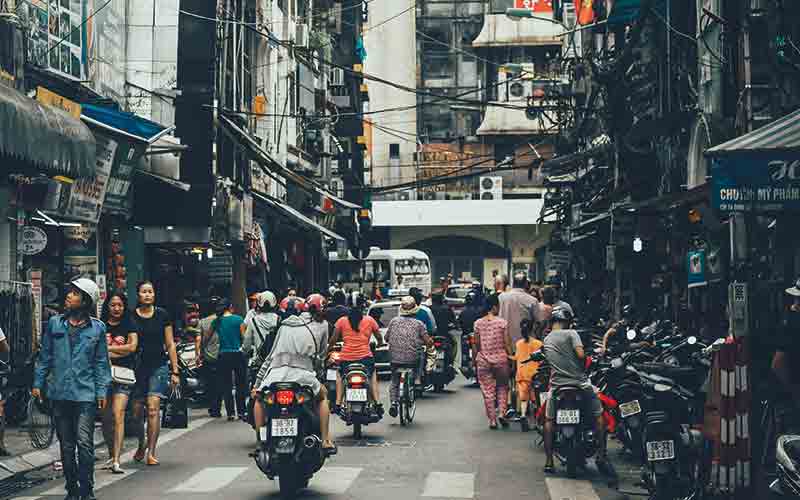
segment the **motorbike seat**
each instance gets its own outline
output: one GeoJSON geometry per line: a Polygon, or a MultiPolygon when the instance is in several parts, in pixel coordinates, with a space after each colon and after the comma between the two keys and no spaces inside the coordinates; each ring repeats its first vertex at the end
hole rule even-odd
{"type": "Polygon", "coordinates": [[[348,366],[346,370],[347,373],[356,372],[365,372],[366,374],[366,366],[360,363],[353,363],[349,365],[348,366]]]}

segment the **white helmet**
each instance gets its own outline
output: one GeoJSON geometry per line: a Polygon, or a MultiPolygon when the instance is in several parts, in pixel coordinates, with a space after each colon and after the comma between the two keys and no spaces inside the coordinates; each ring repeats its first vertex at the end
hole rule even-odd
{"type": "Polygon", "coordinates": [[[257,301],[259,308],[263,308],[265,304],[269,304],[273,308],[275,308],[277,304],[277,299],[274,293],[268,290],[262,292],[257,295],[257,301]]]}
{"type": "Polygon", "coordinates": [[[87,278],[78,278],[80,279],[72,280],[71,284],[88,295],[91,299],[95,307],[98,304],[100,299],[100,290],[97,284],[93,281],[87,278]]]}

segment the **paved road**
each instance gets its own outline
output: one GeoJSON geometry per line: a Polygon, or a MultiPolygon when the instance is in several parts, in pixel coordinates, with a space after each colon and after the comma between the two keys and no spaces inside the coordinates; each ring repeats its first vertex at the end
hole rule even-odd
{"type": "MultiPolygon", "coordinates": [[[[598,474],[590,475],[589,480],[569,480],[560,475],[545,478],[542,472],[544,456],[535,432],[524,434],[515,429],[491,431],[482,413],[482,401],[478,389],[465,386],[464,379],[458,378],[445,394],[429,395],[418,404],[417,418],[411,427],[404,428],[387,416],[382,423],[366,426],[364,440],[355,442],[348,428],[336,417],[333,431],[341,451],[312,480],[309,488],[300,498],[373,500],[446,499],[479,499],[496,500],[526,498],[548,500],[607,500],[623,498],[621,493],[607,489],[598,474]]],[[[252,430],[246,424],[199,418],[193,420],[190,429],[172,432],[164,436],[159,454],[162,466],[150,468],[128,463],[126,476],[118,476],[99,470],[96,475],[98,498],[120,500],[167,497],[178,500],[198,500],[228,498],[259,500],[278,498],[276,485],[261,474],[247,454],[253,446],[252,430]]],[[[64,498],[63,482],[55,480],[21,493],[23,500],[47,500],[64,498]]]]}

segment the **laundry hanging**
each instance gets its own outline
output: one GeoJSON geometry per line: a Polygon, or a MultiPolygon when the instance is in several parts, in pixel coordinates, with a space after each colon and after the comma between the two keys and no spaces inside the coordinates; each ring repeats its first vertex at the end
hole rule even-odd
{"type": "Polygon", "coordinates": [[[5,334],[10,347],[10,362],[12,370],[20,369],[30,363],[34,345],[33,333],[34,309],[34,302],[31,284],[9,281],[0,281],[0,326],[5,334]]]}

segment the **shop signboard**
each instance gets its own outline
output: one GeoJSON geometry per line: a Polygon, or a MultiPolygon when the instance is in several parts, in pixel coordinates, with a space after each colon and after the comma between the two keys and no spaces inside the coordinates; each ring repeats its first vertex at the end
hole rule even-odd
{"type": "Polygon", "coordinates": [[[34,318],[33,324],[35,344],[38,345],[41,337],[42,326],[42,300],[43,296],[42,279],[43,274],[41,269],[32,268],[27,271],[27,279],[32,285],[31,289],[34,301],[34,308],[33,312],[34,318]]]}
{"type": "Polygon", "coordinates": [[[45,231],[38,227],[32,226],[23,226],[21,233],[21,239],[18,246],[19,252],[24,255],[35,255],[41,253],[46,248],[48,239],[45,231]]]}
{"type": "Polygon", "coordinates": [[[795,212],[800,211],[800,153],[780,152],[778,153],[742,153],[715,159],[712,168],[713,187],[712,194],[713,207],[722,212],[774,213],[790,211],[795,212]]]}
{"type": "Polygon", "coordinates": [[[142,160],[142,155],[147,148],[143,145],[139,145],[123,141],[119,143],[114,161],[112,165],[102,209],[103,213],[130,217],[132,213],[132,196],[131,198],[133,176],[138,163],[142,160]]]}
{"type": "Polygon", "coordinates": [[[102,313],[102,308],[108,296],[107,287],[107,280],[105,274],[98,274],[96,277],[96,283],[98,286],[100,293],[100,299],[96,305],[97,311],[97,318],[101,317],[102,313]]]}
{"type": "Polygon", "coordinates": [[[687,254],[688,277],[687,278],[688,287],[691,288],[707,285],[706,270],[706,258],[705,249],[698,249],[696,250],[690,250],[687,254]]]}
{"type": "Polygon", "coordinates": [[[96,172],[94,178],[83,178],[78,180],[71,186],[64,211],[66,216],[76,220],[97,224],[99,220],[109,178],[117,149],[118,142],[101,134],[95,134],[97,149],[96,172]]]}
{"type": "Polygon", "coordinates": [[[85,226],[79,227],[67,227],[63,228],[64,240],[65,245],[63,262],[64,268],[64,277],[67,281],[80,276],[95,279],[98,268],[96,229],[85,226]]]}
{"type": "Polygon", "coordinates": [[[553,13],[553,0],[514,0],[514,7],[520,9],[527,9],[539,13],[553,13]]]}

